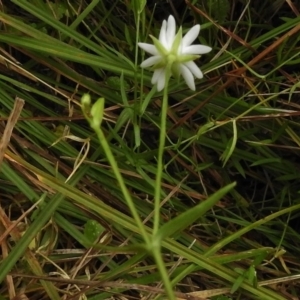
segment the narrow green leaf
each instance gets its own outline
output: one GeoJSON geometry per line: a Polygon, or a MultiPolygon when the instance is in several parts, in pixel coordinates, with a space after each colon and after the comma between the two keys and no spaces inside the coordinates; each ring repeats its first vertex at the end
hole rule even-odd
{"type": "Polygon", "coordinates": [[[134,45],[131,38],[127,24],[125,24],[125,37],[128,44],[130,48],[131,51],[134,47],[134,45]]]}
{"type": "Polygon", "coordinates": [[[231,289],[230,293],[232,293],[232,294],[238,290],[245,279],[245,275],[244,273],[239,276],[238,277],[234,283],[231,289]]]}
{"type": "Polygon", "coordinates": [[[159,230],[158,233],[159,238],[163,240],[164,238],[169,237],[173,235],[179,231],[183,230],[193,223],[216,204],[219,200],[233,188],[237,183],[231,183],[218,191],[211,196],[206,200],[202,202],[195,207],[188,210],[188,211],[184,212],[170,221],[162,226],[159,230]]]}
{"type": "Polygon", "coordinates": [[[140,116],[142,116],[145,112],[151,100],[154,96],[156,92],[156,85],[154,85],[149,93],[147,93],[145,98],[142,102],[140,110],[140,116]]]}
{"type": "Polygon", "coordinates": [[[233,128],[233,136],[231,140],[231,144],[228,146],[227,146],[225,151],[221,157],[222,160],[224,160],[223,164],[223,168],[224,167],[231,156],[235,148],[237,140],[237,129],[236,122],[235,118],[232,122],[233,128]]]}
{"type": "Polygon", "coordinates": [[[256,161],[255,162],[251,164],[251,167],[265,164],[276,163],[280,163],[278,164],[282,163],[282,159],[281,158],[277,158],[274,157],[270,158],[266,158],[256,161]]]}
{"type": "Polygon", "coordinates": [[[120,86],[119,85],[121,94],[123,105],[126,107],[130,106],[129,105],[127,97],[126,89],[126,85],[127,85],[124,79],[124,74],[122,71],[119,82],[120,86]]]}
{"type": "Polygon", "coordinates": [[[134,130],[135,144],[135,148],[138,148],[141,144],[140,130],[140,126],[136,123],[133,124],[134,130]]]}

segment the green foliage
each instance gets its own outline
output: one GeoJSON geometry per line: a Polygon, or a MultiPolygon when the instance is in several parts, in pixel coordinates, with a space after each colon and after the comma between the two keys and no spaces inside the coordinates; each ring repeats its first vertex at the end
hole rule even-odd
{"type": "Polygon", "coordinates": [[[102,225],[96,221],[94,220],[88,220],[84,225],[84,234],[85,236],[91,243],[92,244],[98,240],[98,239],[104,231],[104,229],[102,225]]]}
{"type": "MultiPolygon", "coordinates": [[[[112,76],[108,77],[106,82],[108,86],[118,91],[120,90],[121,85],[121,81],[120,77],[115,76],[112,76]]],[[[124,86],[125,91],[128,91],[130,88],[130,86],[128,82],[124,81],[123,80],[124,86]]]]}
{"type": "Polygon", "coordinates": [[[132,0],[131,3],[131,7],[134,13],[135,17],[136,21],[137,20],[137,16],[142,13],[146,4],[146,0],[132,0]]]}
{"type": "Polygon", "coordinates": [[[208,8],[208,10],[211,16],[221,24],[225,21],[230,11],[230,1],[228,0],[209,0],[205,1],[208,8]]]}
{"type": "Polygon", "coordinates": [[[279,300],[295,297],[298,292],[299,236],[299,148],[300,144],[298,103],[299,81],[299,16],[283,1],[251,1],[195,1],[188,1],[196,7],[190,7],[183,1],[166,1],[158,3],[160,10],[150,10],[151,1],[37,1],[13,0],[4,2],[0,15],[1,25],[0,124],[1,148],[8,129],[12,130],[1,166],[0,179],[1,214],[0,233],[2,252],[0,260],[0,282],[10,282],[2,285],[1,296],[7,299],[14,297],[11,291],[45,299],[57,299],[81,296],[87,299],[107,299],[115,294],[121,297],[172,298],[175,291],[189,293],[199,286],[199,292],[208,292],[217,299],[256,299],[279,300]],[[205,77],[196,81],[197,89],[195,93],[188,91],[180,81],[170,79],[167,93],[157,93],[151,82],[152,73],[139,67],[143,55],[137,51],[136,41],[144,41],[147,34],[158,35],[163,17],[162,11],[173,13],[185,32],[194,24],[202,12],[201,39],[214,48],[212,52],[196,61],[205,77]],[[8,118],[13,110],[15,96],[22,98],[26,103],[15,125],[10,124],[8,118]],[[205,18],[205,13],[228,31],[217,30],[214,23],[205,18]],[[58,277],[60,282],[35,279],[45,277],[58,277]],[[163,284],[158,296],[151,293],[154,287],[163,284]],[[285,294],[275,286],[281,286],[284,282],[285,294]],[[193,282],[193,290],[186,283],[193,282]],[[140,289],[133,292],[132,286],[140,289]],[[100,235],[101,241],[95,244],[100,235]]]}

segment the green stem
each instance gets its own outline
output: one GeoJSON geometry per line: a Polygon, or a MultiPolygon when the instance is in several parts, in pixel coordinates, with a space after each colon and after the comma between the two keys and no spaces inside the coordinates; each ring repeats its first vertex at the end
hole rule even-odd
{"type": "Polygon", "coordinates": [[[122,176],[119,170],[116,160],[115,160],[112,152],[109,145],[103,132],[100,127],[93,126],[93,122],[90,122],[91,127],[93,128],[97,135],[103,149],[111,166],[113,171],[120,186],[123,195],[125,199],[133,217],[136,223],[139,228],[142,235],[148,247],[152,244],[151,243],[150,239],[145,229],[145,227],[140,218],[138,214],[130,194],[125,184],[122,176]]]}
{"type": "Polygon", "coordinates": [[[161,118],[160,131],[159,144],[157,164],[157,170],[155,186],[154,210],[154,217],[153,236],[155,236],[159,230],[160,218],[160,209],[161,185],[163,169],[163,157],[165,144],[166,134],[166,122],[167,118],[168,100],[168,84],[170,76],[169,77],[170,71],[167,67],[166,76],[166,80],[164,90],[162,103],[161,118]]]}
{"type": "Polygon", "coordinates": [[[171,64],[167,66],[165,77],[166,75],[166,79],[163,95],[161,114],[160,132],[158,153],[157,166],[157,170],[155,186],[154,211],[154,220],[152,242],[152,254],[155,260],[156,264],[161,276],[168,299],[172,300],[176,299],[173,291],[171,282],[166,268],[163,259],[161,251],[161,237],[158,236],[159,227],[160,223],[160,214],[161,192],[161,185],[163,170],[163,158],[166,136],[167,111],[168,109],[168,84],[170,76],[170,71],[171,64]]]}
{"type": "MultiPolygon", "coordinates": [[[[174,293],[170,279],[161,254],[160,246],[155,247],[157,248],[153,248],[153,253],[152,253],[155,260],[156,264],[161,276],[161,278],[164,284],[165,291],[167,295],[169,300],[174,300],[176,299],[174,293]]],[[[159,242],[160,244],[160,239],[159,242]]]]}

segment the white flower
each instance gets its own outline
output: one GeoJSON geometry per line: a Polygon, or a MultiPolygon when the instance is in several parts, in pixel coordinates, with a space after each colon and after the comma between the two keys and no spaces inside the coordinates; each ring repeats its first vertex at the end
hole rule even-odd
{"type": "Polygon", "coordinates": [[[203,78],[203,74],[196,64],[193,61],[201,55],[210,52],[213,48],[202,45],[191,45],[200,33],[200,25],[193,26],[182,39],[182,29],[181,26],[177,34],[175,34],[176,30],[176,23],[174,18],[171,14],[166,22],[164,19],[158,39],[150,35],[150,36],[153,41],[154,45],[145,43],[138,43],[139,47],[152,55],[154,55],[142,62],[141,67],[144,68],[151,67],[154,71],[152,79],[152,84],[157,84],[157,90],[160,91],[164,88],[166,80],[166,75],[167,67],[169,67],[171,74],[178,79],[181,73],[186,83],[191,90],[195,90],[194,76],[199,79],[203,78]]]}

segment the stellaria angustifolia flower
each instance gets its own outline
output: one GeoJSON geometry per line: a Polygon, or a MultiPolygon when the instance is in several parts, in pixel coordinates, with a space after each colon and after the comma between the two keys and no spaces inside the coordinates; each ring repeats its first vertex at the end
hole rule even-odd
{"type": "Polygon", "coordinates": [[[152,55],[152,56],[143,61],[141,65],[142,68],[146,68],[151,67],[154,71],[151,83],[157,85],[157,90],[160,91],[164,88],[166,81],[166,76],[167,68],[170,68],[170,75],[172,75],[176,78],[178,78],[182,75],[186,83],[191,90],[195,90],[194,76],[199,79],[203,78],[203,74],[197,65],[192,61],[200,57],[201,54],[205,54],[211,51],[211,47],[203,45],[191,45],[200,33],[200,25],[194,25],[182,38],[182,28],[180,28],[176,35],[176,23],[174,18],[171,14],[166,22],[164,19],[158,39],[150,35],[154,45],[146,43],[138,43],[140,48],[152,55]]]}

